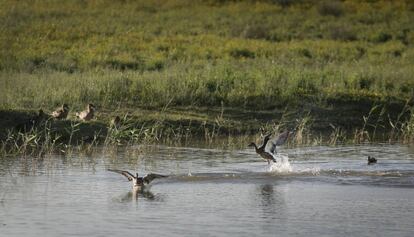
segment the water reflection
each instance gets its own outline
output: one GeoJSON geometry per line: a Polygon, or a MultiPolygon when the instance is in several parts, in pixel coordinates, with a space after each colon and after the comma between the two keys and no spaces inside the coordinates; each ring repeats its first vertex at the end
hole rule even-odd
{"type": "Polygon", "coordinates": [[[266,219],[273,219],[277,216],[279,216],[284,213],[280,213],[285,211],[285,206],[286,206],[284,197],[284,193],[277,188],[274,184],[264,184],[259,186],[260,205],[262,208],[263,214],[263,218],[266,219]]]}
{"type": "Polygon", "coordinates": [[[262,204],[262,206],[266,207],[270,207],[274,205],[275,204],[274,195],[273,197],[274,192],[273,185],[269,184],[263,184],[265,185],[261,185],[259,189],[262,199],[261,198],[262,204]]]}
{"type": "Polygon", "coordinates": [[[259,202],[259,206],[262,212],[260,216],[262,224],[262,231],[267,234],[271,234],[274,233],[275,226],[285,225],[287,220],[287,209],[285,201],[285,192],[281,188],[281,187],[272,183],[266,183],[257,187],[257,198],[259,202]]]}
{"type": "Polygon", "coordinates": [[[155,200],[155,196],[151,191],[147,190],[132,190],[123,195],[118,199],[115,199],[118,201],[122,203],[131,202],[137,202],[139,198],[141,198],[147,200],[155,200]]]}

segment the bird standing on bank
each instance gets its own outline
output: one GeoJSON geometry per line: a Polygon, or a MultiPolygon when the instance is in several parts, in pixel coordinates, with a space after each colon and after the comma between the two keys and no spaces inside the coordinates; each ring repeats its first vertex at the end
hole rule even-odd
{"type": "Polygon", "coordinates": [[[67,104],[63,104],[62,106],[58,108],[54,111],[52,112],[51,116],[56,119],[66,119],[69,111],[69,108],[67,104]]]}
{"type": "Polygon", "coordinates": [[[88,104],[86,110],[82,111],[83,112],[76,113],[76,116],[80,119],[85,121],[89,121],[89,120],[93,119],[94,115],[95,107],[93,104],[88,104]]]}

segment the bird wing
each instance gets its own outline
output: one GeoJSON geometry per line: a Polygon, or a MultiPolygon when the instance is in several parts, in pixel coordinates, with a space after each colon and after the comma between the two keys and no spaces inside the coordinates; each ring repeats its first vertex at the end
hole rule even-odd
{"type": "Polygon", "coordinates": [[[130,172],[126,171],[112,169],[108,169],[108,171],[115,172],[120,174],[128,178],[129,181],[131,181],[135,178],[134,175],[133,176],[130,172]]]}
{"type": "Polygon", "coordinates": [[[289,136],[289,131],[285,131],[275,138],[271,140],[270,140],[268,148],[268,150],[271,154],[275,154],[276,152],[276,146],[279,146],[284,144],[287,140],[289,136]]]}
{"type": "Polygon", "coordinates": [[[268,143],[268,142],[270,138],[271,134],[269,134],[265,136],[264,139],[263,143],[259,149],[265,148],[268,143]]]}
{"type": "Polygon", "coordinates": [[[164,178],[169,176],[157,174],[151,173],[149,174],[144,177],[143,176],[143,181],[148,184],[149,183],[153,180],[157,178],[164,178]]]}

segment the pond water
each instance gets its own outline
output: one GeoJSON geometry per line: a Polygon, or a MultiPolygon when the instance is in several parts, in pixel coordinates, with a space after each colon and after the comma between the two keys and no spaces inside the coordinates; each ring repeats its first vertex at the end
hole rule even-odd
{"type": "Polygon", "coordinates": [[[100,152],[91,156],[75,155],[50,157],[41,159],[29,158],[0,158],[0,236],[187,236],[387,236],[414,236],[414,149],[407,146],[393,145],[365,145],[363,146],[317,147],[282,149],[278,157],[278,163],[270,166],[256,155],[253,150],[226,150],[155,146],[142,153],[140,146],[132,151],[119,152],[115,155],[109,152],[100,152]],[[149,173],[168,174],[168,178],[155,180],[149,190],[142,192],[133,192],[130,183],[121,175],[106,170],[110,168],[137,171],[142,175],[149,173]],[[366,160],[368,155],[378,157],[378,164],[368,166],[366,160]]]}

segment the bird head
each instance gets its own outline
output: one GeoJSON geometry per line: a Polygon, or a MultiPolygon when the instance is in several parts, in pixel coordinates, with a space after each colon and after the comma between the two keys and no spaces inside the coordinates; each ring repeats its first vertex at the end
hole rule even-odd
{"type": "Polygon", "coordinates": [[[94,105],[90,103],[89,105],[88,103],[88,109],[91,110],[95,110],[95,106],[94,105]]]}
{"type": "Polygon", "coordinates": [[[133,186],[136,187],[140,186],[138,182],[138,173],[136,173],[136,176],[133,180],[133,186]]]}

